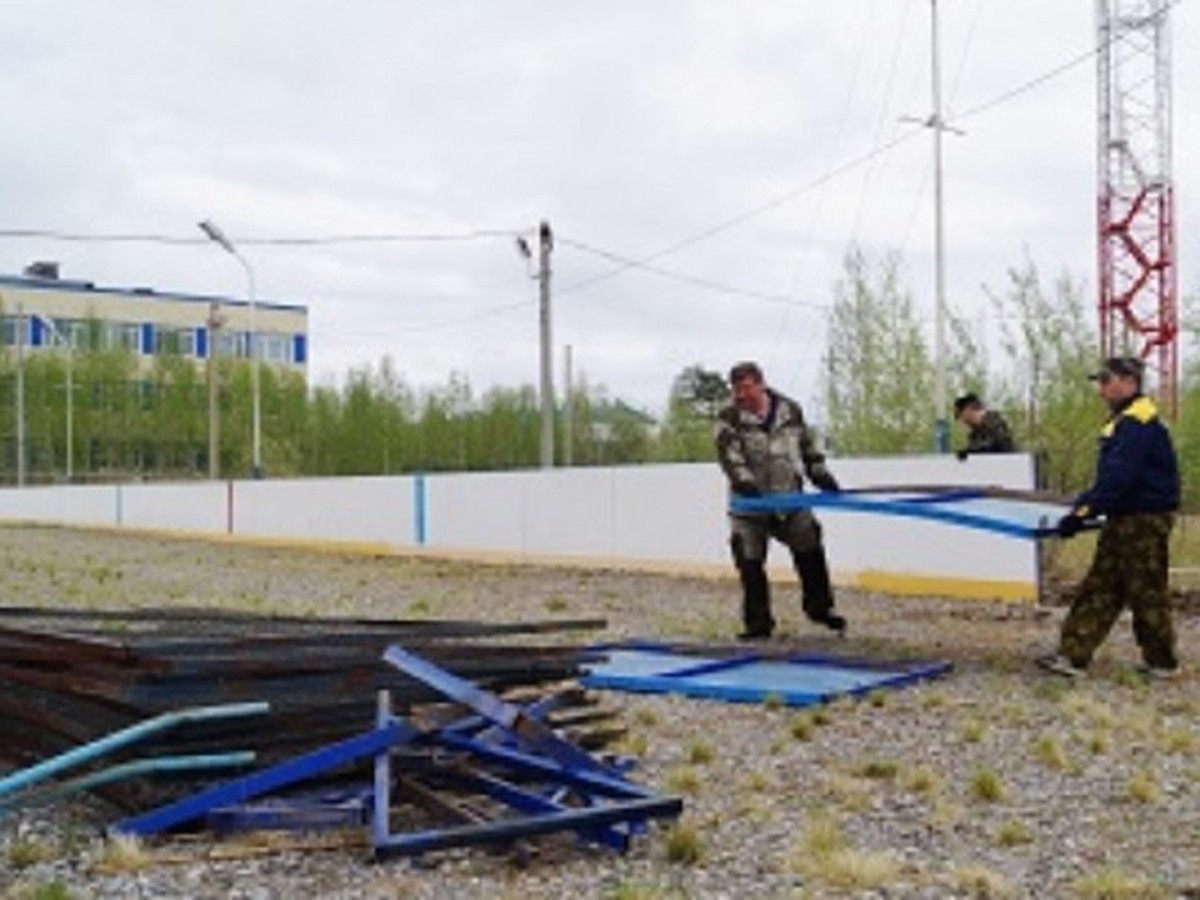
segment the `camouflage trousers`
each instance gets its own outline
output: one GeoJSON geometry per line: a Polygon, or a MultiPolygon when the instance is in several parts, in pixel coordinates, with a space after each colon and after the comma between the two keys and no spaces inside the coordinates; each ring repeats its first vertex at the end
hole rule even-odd
{"type": "Polygon", "coordinates": [[[1169,606],[1168,587],[1168,540],[1174,521],[1172,513],[1137,513],[1110,518],[1102,527],[1091,568],[1075,591],[1069,612],[1062,625],[1059,652],[1077,666],[1086,666],[1126,606],[1132,611],[1134,634],[1146,664],[1155,667],[1172,668],[1177,665],[1175,633],[1169,606]]]}

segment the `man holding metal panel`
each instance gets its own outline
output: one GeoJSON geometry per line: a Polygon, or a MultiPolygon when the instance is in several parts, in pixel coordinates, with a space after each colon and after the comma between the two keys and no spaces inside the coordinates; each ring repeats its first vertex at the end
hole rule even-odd
{"type": "MultiPolygon", "coordinates": [[[[826,467],[825,456],[817,448],[798,403],[767,386],[761,368],[754,362],[740,362],[730,370],[732,402],[719,412],[714,435],[718,460],[735,496],[751,497],[802,491],[805,476],[822,491],[839,491],[838,483],[826,467]]],[[[770,588],[765,567],[770,539],[779,540],[789,548],[802,588],[803,608],[809,619],[840,633],[846,631],[846,620],[834,611],[834,601],[819,523],[809,509],[781,512],[731,512],[729,517],[731,532],[730,545],[743,593],[743,640],[770,638],[775,626],[770,600],[770,588]]]]}
{"type": "Polygon", "coordinates": [[[1067,676],[1081,676],[1126,605],[1132,610],[1134,634],[1143,654],[1143,671],[1151,677],[1172,678],[1180,672],[1168,594],[1168,540],[1180,502],[1179,466],[1170,435],[1153,401],[1142,393],[1143,365],[1139,358],[1110,357],[1092,378],[1098,382],[1098,391],[1112,412],[1101,432],[1098,462],[1093,485],[1078,497],[1073,508],[1058,524],[1058,534],[1067,539],[1080,531],[1089,519],[1104,516],[1092,565],[1076,591],[1070,610],[1062,625],[1057,653],[1037,660],[1044,669],[1067,676]]]}

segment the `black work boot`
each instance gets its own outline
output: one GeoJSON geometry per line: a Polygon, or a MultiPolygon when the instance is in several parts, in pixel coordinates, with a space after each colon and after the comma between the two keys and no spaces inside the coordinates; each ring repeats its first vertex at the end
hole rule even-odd
{"type": "Polygon", "coordinates": [[[808,618],[815,623],[822,624],[840,634],[844,634],[848,624],[845,618],[834,611],[834,601],[825,554],[823,548],[812,551],[798,552],[793,554],[794,565],[801,583],[803,608],[808,618]]]}
{"type": "Polygon", "coordinates": [[[745,640],[764,639],[771,636],[775,624],[771,613],[769,584],[763,561],[742,561],[738,567],[743,593],[743,614],[744,630],[738,637],[745,640]]]}
{"type": "Polygon", "coordinates": [[[741,552],[740,542],[735,539],[732,543],[733,553],[741,584],[743,595],[742,611],[744,630],[737,636],[743,640],[768,639],[773,631],[775,623],[771,613],[769,581],[766,574],[764,560],[747,560],[741,552]]]}

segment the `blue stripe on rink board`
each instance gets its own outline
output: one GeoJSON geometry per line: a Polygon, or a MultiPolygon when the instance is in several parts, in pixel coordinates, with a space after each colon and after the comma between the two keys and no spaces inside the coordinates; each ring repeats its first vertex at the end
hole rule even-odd
{"type": "Polygon", "coordinates": [[[724,660],[687,655],[655,647],[625,648],[609,648],[607,661],[590,667],[582,683],[587,687],[654,693],[672,693],[731,702],[761,702],[771,696],[790,706],[810,706],[841,696],[861,694],[880,689],[893,689],[942,674],[951,668],[951,663],[944,661],[913,663],[878,663],[823,656],[803,656],[780,659],[768,659],[744,655],[724,660]]]}
{"type": "Polygon", "coordinates": [[[413,477],[413,519],[414,541],[419,546],[423,546],[427,543],[428,535],[427,486],[426,477],[422,472],[413,477]]]}

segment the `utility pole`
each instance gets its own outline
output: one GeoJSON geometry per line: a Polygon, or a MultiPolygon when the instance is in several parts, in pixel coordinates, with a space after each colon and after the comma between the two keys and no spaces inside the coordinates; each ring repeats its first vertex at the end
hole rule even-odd
{"type": "Polygon", "coordinates": [[[573,395],[572,346],[568,343],[564,348],[564,405],[563,466],[568,467],[573,466],[573,395]]]}
{"type": "Polygon", "coordinates": [[[938,0],[931,0],[931,54],[932,114],[927,118],[902,117],[902,121],[916,122],[930,128],[933,134],[935,207],[934,212],[934,245],[935,271],[934,275],[935,331],[934,364],[935,368],[934,401],[935,411],[934,434],[934,450],[939,453],[948,453],[950,442],[950,427],[947,415],[948,402],[946,344],[947,315],[944,236],[943,148],[942,144],[943,132],[950,131],[961,134],[960,130],[946,125],[943,117],[942,104],[939,33],[938,22],[938,0]]]}
{"type": "Polygon", "coordinates": [[[944,238],[944,212],[942,138],[943,129],[937,0],[931,0],[931,55],[933,111],[930,122],[934,141],[935,231],[935,434],[935,451],[943,454],[949,451],[950,431],[947,415],[948,398],[946,364],[946,320],[944,238]]]}
{"type": "Polygon", "coordinates": [[[207,321],[208,341],[206,368],[208,400],[208,440],[209,478],[216,481],[220,476],[220,459],[219,370],[215,361],[218,342],[218,332],[224,322],[224,317],[220,314],[218,302],[214,301],[210,303],[207,321]]]}
{"type": "Polygon", "coordinates": [[[539,266],[538,270],[539,292],[541,427],[540,444],[540,467],[551,468],[554,464],[554,398],[552,373],[551,298],[551,269],[550,258],[553,248],[553,237],[550,225],[546,220],[539,224],[539,266]]]}
{"type": "Polygon", "coordinates": [[[17,356],[16,391],[16,424],[17,428],[16,443],[17,487],[24,487],[26,479],[26,465],[25,376],[24,348],[26,321],[22,303],[18,304],[16,328],[17,356]]]}

